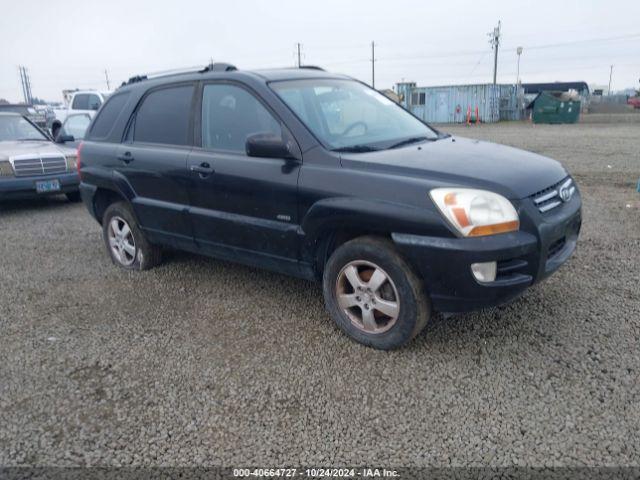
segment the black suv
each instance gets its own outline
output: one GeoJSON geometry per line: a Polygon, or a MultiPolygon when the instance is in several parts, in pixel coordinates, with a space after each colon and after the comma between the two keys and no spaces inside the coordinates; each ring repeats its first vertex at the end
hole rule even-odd
{"type": "Polygon", "coordinates": [[[559,162],[531,153],[490,143],[454,137],[436,131],[381,94],[358,81],[315,68],[240,71],[227,64],[215,64],[201,71],[152,78],[136,77],[118,89],[97,114],[79,150],[82,198],[90,212],[101,223],[107,251],[116,264],[128,269],[147,269],[160,262],[162,247],[179,248],[322,282],[327,311],[343,331],[361,343],[386,350],[405,344],[425,326],[433,309],[444,312],[458,312],[505,303],[556,270],[574,251],[581,223],[581,199],[576,185],[559,162]]]}

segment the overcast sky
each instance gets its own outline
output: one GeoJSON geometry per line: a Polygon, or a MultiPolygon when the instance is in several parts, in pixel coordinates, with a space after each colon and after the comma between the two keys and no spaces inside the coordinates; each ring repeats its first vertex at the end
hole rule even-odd
{"type": "Polygon", "coordinates": [[[29,68],[33,95],[52,101],[61,101],[61,90],[74,87],[106,89],[105,68],[109,75],[112,88],[134,74],[206,64],[211,59],[230,62],[245,69],[295,65],[295,43],[302,43],[303,63],[318,65],[371,82],[370,41],[376,41],[376,88],[388,88],[402,79],[424,85],[483,83],[492,81],[492,54],[487,33],[502,20],[502,43],[499,58],[498,81],[506,83],[516,81],[516,46],[524,47],[520,69],[522,81],[584,80],[592,84],[608,85],[610,67],[613,63],[613,90],[640,85],[640,0],[524,1],[511,0],[423,1],[271,0],[149,1],[121,0],[1,0],[0,19],[0,98],[22,101],[18,64],[29,68]]]}

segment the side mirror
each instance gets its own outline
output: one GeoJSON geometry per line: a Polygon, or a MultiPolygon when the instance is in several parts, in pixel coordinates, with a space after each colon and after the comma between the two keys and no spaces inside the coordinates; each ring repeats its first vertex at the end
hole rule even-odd
{"type": "Polygon", "coordinates": [[[90,110],[97,111],[99,109],[100,105],[95,103],[90,105],[90,110]]]}
{"type": "Polygon", "coordinates": [[[246,141],[246,152],[248,156],[268,158],[295,159],[296,158],[289,146],[281,137],[268,133],[258,133],[249,136],[246,141]]]}
{"type": "Polygon", "coordinates": [[[62,143],[71,142],[75,141],[75,139],[73,135],[58,134],[55,139],[56,143],[62,143]]]}

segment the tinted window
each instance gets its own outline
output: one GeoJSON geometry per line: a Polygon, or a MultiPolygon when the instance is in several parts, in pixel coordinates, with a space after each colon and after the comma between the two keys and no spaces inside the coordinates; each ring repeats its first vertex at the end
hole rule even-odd
{"type": "Polygon", "coordinates": [[[94,94],[90,94],[88,100],[88,105],[90,110],[98,110],[102,102],[99,96],[94,94]]]}
{"type": "Polygon", "coordinates": [[[280,124],[256,98],[244,89],[233,85],[209,85],[204,86],[202,106],[202,148],[231,150],[245,153],[246,138],[250,135],[256,133],[269,133],[281,136],[281,129],[280,124]]]}
{"type": "Polygon", "coordinates": [[[91,131],[92,136],[99,138],[104,138],[108,136],[116,120],[124,107],[130,93],[125,93],[113,96],[108,100],[96,118],[91,131]]]}
{"type": "Polygon", "coordinates": [[[134,130],[134,141],[178,145],[186,145],[190,143],[188,135],[192,96],[194,87],[190,85],[177,87],[166,88],[152,92],[144,100],[136,115],[134,130]]]}
{"type": "Polygon", "coordinates": [[[72,105],[72,109],[81,110],[89,110],[89,95],[87,94],[78,94],[74,96],[74,97],[72,105]]]}

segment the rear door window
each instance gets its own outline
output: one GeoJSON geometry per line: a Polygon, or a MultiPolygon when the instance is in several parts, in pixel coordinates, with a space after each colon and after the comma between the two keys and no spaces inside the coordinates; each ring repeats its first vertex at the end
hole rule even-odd
{"type": "Polygon", "coordinates": [[[192,98],[194,89],[194,85],[181,85],[152,91],[144,99],[136,114],[133,135],[134,142],[141,142],[174,145],[187,145],[191,143],[189,136],[192,98]]]}
{"type": "Polygon", "coordinates": [[[102,102],[99,96],[94,94],[90,94],[88,97],[88,106],[90,110],[98,110],[102,102]]]}
{"type": "Polygon", "coordinates": [[[87,94],[78,94],[74,96],[74,97],[72,105],[72,109],[77,110],[89,110],[89,95],[87,94]]]}

